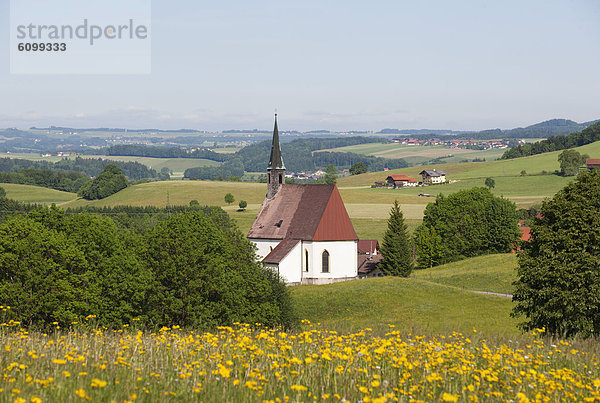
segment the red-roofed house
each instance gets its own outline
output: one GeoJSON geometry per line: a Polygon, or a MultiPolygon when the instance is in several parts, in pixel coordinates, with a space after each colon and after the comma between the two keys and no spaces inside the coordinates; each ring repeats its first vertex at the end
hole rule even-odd
{"type": "MultiPolygon", "coordinates": [[[[525,242],[529,241],[531,237],[531,228],[522,224],[524,224],[523,220],[520,220],[518,224],[521,234],[520,241],[525,242]]],[[[520,247],[516,247],[518,248],[512,250],[511,253],[514,253],[521,250],[520,247]]]]}
{"type": "Polygon", "coordinates": [[[595,159],[590,158],[586,159],[586,168],[590,170],[595,169],[600,171],[600,159],[595,159]]]}
{"type": "Polygon", "coordinates": [[[417,186],[417,182],[415,179],[403,174],[395,174],[393,175],[389,175],[386,180],[389,186],[394,186],[394,188],[406,187],[408,186],[412,187],[417,186]]]}
{"type": "Polygon", "coordinates": [[[257,253],[266,266],[278,271],[287,283],[322,284],[345,280],[357,277],[357,237],[336,185],[307,185],[285,184],[281,178],[285,171],[280,149],[277,123],[276,119],[275,124],[270,162],[268,168],[268,188],[267,195],[247,236],[257,247],[257,253]]]}
{"type": "Polygon", "coordinates": [[[378,266],[382,259],[382,255],[378,253],[379,249],[379,244],[377,240],[358,240],[358,260],[357,264],[359,278],[374,277],[379,277],[384,275],[378,266]]]}

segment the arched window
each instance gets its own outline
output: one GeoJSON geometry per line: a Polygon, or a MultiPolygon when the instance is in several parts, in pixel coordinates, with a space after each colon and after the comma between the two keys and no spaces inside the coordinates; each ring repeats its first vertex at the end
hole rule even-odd
{"type": "Polygon", "coordinates": [[[329,253],[326,249],[322,254],[322,272],[325,273],[329,273],[329,253]]]}
{"type": "Polygon", "coordinates": [[[309,255],[307,250],[305,248],[305,271],[308,272],[309,270],[309,255]]]}
{"type": "Polygon", "coordinates": [[[279,184],[282,184],[282,180],[283,176],[282,174],[279,174],[279,184]]]}

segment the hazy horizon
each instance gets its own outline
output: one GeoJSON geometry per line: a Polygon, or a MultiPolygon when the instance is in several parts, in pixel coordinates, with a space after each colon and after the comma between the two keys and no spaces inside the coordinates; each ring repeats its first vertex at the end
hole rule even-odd
{"type": "MultiPolygon", "coordinates": [[[[0,30],[0,99],[0,127],[62,126],[81,128],[103,127],[122,128],[193,129],[211,131],[272,128],[273,112],[278,108],[281,130],[379,131],[384,128],[470,130],[523,127],[557,117],[582,122],[600,119],[600,80],[598,76],[600,33],[600,3],[592,0],[562,1],[433,1],[425,3],[409,1],[334,1],[324,4],[316,0],[283,2],[265,1],[197,2],[180,0],[152,3],[152,73],[145,75],[10,75],[8,62],[9,30],[0,30]]],[[[0,24],[9,26],[10,12],[8,0],[0,5],[0,24]]]]}

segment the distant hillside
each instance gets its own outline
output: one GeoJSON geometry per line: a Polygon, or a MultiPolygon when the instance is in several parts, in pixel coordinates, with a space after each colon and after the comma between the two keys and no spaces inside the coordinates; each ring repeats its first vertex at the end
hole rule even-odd
{"type": "Polygon", "coordinates": [[[44,128],[38,128],[34,126],[29,129],[32,130],[59,131],[64,133],[87,132],[100,132],[123,133],[133,132],[135,133],[139,132],[144,133],[150,132],[163,133],[204,133],[206,132],[193,129],[182,129],[166,130],[150,128],[148,129],[136,129],[114,128],[74,128],[68,127],[52,126],[44,128]]]}
{"type": "Polygon", "coordinates": [[[583,130],[587,127],[599,121],[599,120],[581,123],[565,119],[552,119],[522,128],[521,127],[507,130],[497,129],[488,129],[477,132],[469,131],[460,131],[432,129],[384,129],[377,133],[382,134],[388,134],[392,135],[396,134],[413,135],[418,138],[420,137],[429,138],[433,136],[442,135],[454,136],[460,138],[467,137],[477,139],[518,138],[546,138],[559,135],[564,135],[583,130]]]}
{"type": "Polygon", "coordinates": [[[594,123],[598,122],[598,120],[590,122],[580,123],[565,119],[552,119],[522,128],[517,128],[503,131],[499,129],[487,131],[482,131],[474,135],[475,138],[485,139],[486,138],[496,138],[499,136],[505,138],[547,138],[552,136],[565,135],[582,130],[594,123]]]}
{"type": "Polygon", "coordinates": [[[540,154],[548,152],[557,151],[589,144],[600,140],[600,120],[592,125],[584,129],[580,132],[573,132],[567,135],[558,136],[554,136],[535,143],[519,145],[506,151],[500,159],[510,159],[540,154]]]}
{"type": "MultiPolygon", "coordinates": [[[[387,141],[381,138],[356,136],[347,138],[297,139],[281,145],[282,153],[287,170],[292,172],[309,171],[325,167],[329,164],[333,164],[339,167],[349,167],[356,162],[363,161],[372,170],[382,170],[385,166],[391,169],[409,166],[404,160],[399,159],[391,160],[350,153],[338,152],[325,152],[313,153],[314,151],[360,144],[383,142],[387,141]]],[[[234,158],[240,158],[247,172],[263,172],[269,159],[271,143],[269,140],[248,146],[234,154],[234,158]]]]}
{"type": "Polygon", "coordinates": [[[389,134],[393,135],[397,134],[414,135],[423,135],[427,136],[434,135],[453,135],[470,134],[476,132],[466,131],[457,131],[446,129],[395,129],[386,128],[376,133],[379,134],[389,134]]]}

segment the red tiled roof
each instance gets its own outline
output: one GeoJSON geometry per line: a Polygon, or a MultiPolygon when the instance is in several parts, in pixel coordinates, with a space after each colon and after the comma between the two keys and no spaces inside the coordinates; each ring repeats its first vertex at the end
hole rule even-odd
{"type": "Polygon", "coordinates": [[[392,178],[392,180],[397,181],[409,181],[411,178],[406,175],[402,174],[393,174],[395,175],[390,175],[386,178],[388,179],[392,178]]]}
{"type": "Polygon", "coordinates": [[[364,254],[368,253],[372,254],[376,251],[374,250],[379,250],[379,244],[377,240],[359,240],[357,245],[358,253],[360,254],[364,254]]]}
{"type": "Polygon", "coordinates": [[[530,240],[531,236],[531,228],[529,227],[520,227],[521,233],[522,234],[520,239],[525,242],[530,240]]]}
{"type": "Polygon", "coordinates": [[[288,238],[304,240],[327,241],[358,240],[336,185],[299,185],[283,184],[272,199],[264,201],[256,219],[249,232],[248,238],[273,239],[281,239],[288,238]]]}
{"type": "Polygon", "coordinates": [[[300,241],[296,239],[285,239],[277,245],[263,260],[264,263],[279,264],[289,253],[300,241]]]}
{"type": "Polygon", "coordinates": [[[590,158],[586,159],[586,165],[600,165],[600,159],[595,159],[590,158]]]}
{"type": "MultiPolygon", "coordinates": [[[[346,240],[359,240],[357,236],[338,190],[335,184],[327,205],[312,239],[315,241],[346,240]]],[[[303,219],[302,215],[299,215],[299,221],[303,219]]],[[[290,236],[294,236],[292,233],[290,236]]]]}

